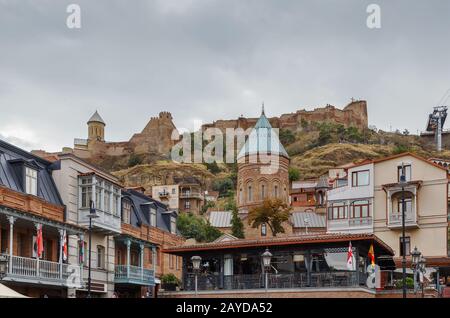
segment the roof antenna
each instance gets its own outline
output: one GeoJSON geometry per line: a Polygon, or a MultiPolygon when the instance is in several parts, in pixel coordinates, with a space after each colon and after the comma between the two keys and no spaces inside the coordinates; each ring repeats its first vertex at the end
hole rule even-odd
{"type": "Polygon", "coordinates": [[[264,106],[264,102],[262,102],[262,115],[265,115],[264,106]]]}

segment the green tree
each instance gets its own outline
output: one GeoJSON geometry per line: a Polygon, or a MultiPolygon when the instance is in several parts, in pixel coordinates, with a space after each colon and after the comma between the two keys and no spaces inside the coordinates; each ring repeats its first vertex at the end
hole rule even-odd
{"type": "Polygon", "coordinates": [[[209,170],[211,173],[216,174],[220,173],[221,171],[221,170],[216,161],[215,161],[211,163],[205,163],[207,170],[209,170]]]}
{"type": "Polygon", "coordinates": [[[279,138],[280,142],[284,145],[288,145],[294,142],[295,140],[295,136],[290,129],[280,129],[279,134],[279,138]]]}
{"type": "Polygon", "coordinates": [[[284,233],[283,223],[289,221],[290,212],[291,208],[284,202],[280,199],[267,199],[259,206],[253,208],[249,211],[248,218],[248,222],[253,228],[257,228],[264,223],[268,225],[271,230],[274,237],[279,233],[284,233]]]}
{"type": "Polygon", "coordinates": [[[199,242],[212,242],[223,234],[218,230],[218,229],[210,225],[210,223],[203,218],[189,213],[183,213],[178,216],[177,221],[177,227],[183,237],[187,239],[192,238],[199,242]]]}
{"type": "Polygon", "coordinates": [[[232,217],[231,221],[232,229],[232,235],[238,238],[245,238],[244,229],[244,225],[241,219],[238,214],[238,209],[236,205],[234,197],[231,197],[227,199],[227,200],[224,207],[226,211],[232,211],[232,217]]]}
{"type": "Polygon", "coordinates": [[[139,156],[135,154],[131,154],[128,161],[128,167],[132,167],[138,165],[142,163],[142,158],[139,156]]]}
{"type": "Polygon", "coordinates": [[[289,175],[289,180],[291,181],[295,181],[299,180],[300,176],[300,173],[298,169],[294,167],[289,167],[288,173],[289,175]]]}
{"type": "Polygon", "coordinates": [[[231,178],[222,178],[222,179],[218,179],[213,182],[212,187],[214,191],[218,191],[220,197],[225,197],[230,196],[231,191],[234,189],[234,184],[231,178]]]}

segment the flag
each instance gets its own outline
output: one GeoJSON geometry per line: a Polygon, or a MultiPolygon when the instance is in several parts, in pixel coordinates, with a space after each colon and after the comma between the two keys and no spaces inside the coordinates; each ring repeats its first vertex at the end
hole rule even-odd
{"type": "Polygon", "coordinates": [[[368,255],[369,258],[371,262],[372,267],[376,266],[375,265],[375,257],[374,252],[373,243],[372,243],[369,250],[368,255]]]}
{"type": "Polygon", "coordinates": [[[63,261],[67,261],[68,256],[67,249],[68,249],[67,244],[67,235],[66,230],[63,230],[63,245],[62,249],[63,253],[63,261]]]}
{"type": "Polygon", "coordinates": [[[43,237],[42,228],[42,224],[38,224],[37,229],[36,246],[37,244],[36,254],[37,258],[41,258],[44,249],[43,244],[43,237]]]}
{"type": "Polygon", "coordinates": [[[351,241],[350,240],[347,256],[347,269],[353,271],[355,270],[355,265],[354,258],[351,241]]]}

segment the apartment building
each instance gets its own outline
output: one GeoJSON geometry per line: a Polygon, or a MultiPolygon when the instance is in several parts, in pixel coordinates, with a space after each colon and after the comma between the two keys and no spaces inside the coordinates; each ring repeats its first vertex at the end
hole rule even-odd
{"type": "Polygon", "coordinates": [[[360,164],[350,166],[346,169],[347,181],[343,186],[337,187],[328,191],[327,212],[327,232],[332,233],[373,233],[393,248],[397,260],[404,252],[408,257],[412,249],[416,246],[427,259],[427,265],[432,266],[445,263],[450,264],[448,260],[448,173],[446,168],[442,166],[411,153],[404,153],[393,156],[375,160],[365,161],[360,164]],[[402,198],[405,202],[406,250],[402,250],[402,198]],[[407,181],[400,185],[400,177],[403,170],[407,181]]]}
{"type": "MultiPolygon", "coordinates": [[[[112,297],[114,290],[115,260],[115,236],[121,233],[121,185],[116,177],[71,154],[62,154],[53,165],[53,178],[61,196],[62,202],[66,205],[65,220],[68,224],[79,226],[86,230],[89,226],[89,215],[92,207],[98,217],[92,219],[91,274],[91,297],[112,297]]],[[[81,262],[83,266],[82,276],[88,278],[89,244],[87,232],[83,237],[69,236],[69,262],[81,262]]],[[[75,288],[69,291],[69,297],[87,297],[87,286],[85,285],[81,288],[75,288]]]]}
{"type": "Polygon", "coordinates": [[[5,255],[8,259],[8,270],[6,276],[2,279],[2,283],[22,294],[32,297],[66,297],[69,289],[82,287],[83,283],[77,259],[67,259],[64,249],[67,245],[67,237],[81,238],[84,230],[75,224],[66,223],[66,211],[61,197],[51,175],[52,163],[5,142],[0,140],[0,253],[5,255]]]}

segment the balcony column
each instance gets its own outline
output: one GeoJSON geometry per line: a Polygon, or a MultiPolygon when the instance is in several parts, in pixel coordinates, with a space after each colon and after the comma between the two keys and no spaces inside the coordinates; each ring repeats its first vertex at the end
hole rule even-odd
{"type": "Polygon", "coordinates": [[[144,277],[144,246],[145,248],[144,244],[141,243],[140,246],[140,260],[141,274],[141,278],[143,281],[144,277]]]}
{"type": "Polygon", "coordinates": [[[8,219],[10,225],[9,234],[9,266],[8,271],[11,275],[12,272],[13,262],[13,233],[14,223],[17,217],[9,216],[8,219]]]}
{"type": "Polygon", "coordinates": [[[63,275],[63,255],[64,237],[64,230],[62,229],[58,229],[59,235],[60,235],[59,250],[59,278],[62,279],[63,275]]]}
{"type": "Polygon", "coordinates": [[[127,278],[129,278],[130,270],[130,256],[131,242],[128,238],[125,242],[127,249],[126,266],[127,264],[127,278]]]}
{"type": "MultiPolygon", "coordinates": [[[[38,253],[39,246],[37,246],[36,255],[36,275],[39,276],[40,276],[39,272],[40,268],[40,259],[38,253]]],[[[38,230],[40,225],[39,223],[33,223],[35,224],[36,232],[36,239],[38,235],[38,230]]],[[[37,244],[37,241],[36,242],[37,244]]]]}

